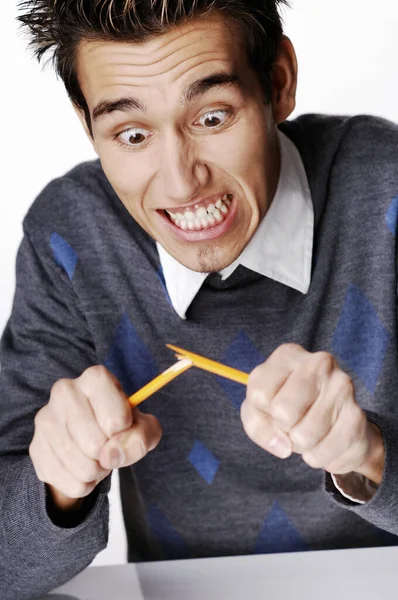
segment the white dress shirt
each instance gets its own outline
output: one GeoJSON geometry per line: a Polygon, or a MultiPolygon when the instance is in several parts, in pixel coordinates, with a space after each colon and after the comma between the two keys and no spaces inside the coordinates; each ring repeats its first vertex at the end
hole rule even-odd
{"type": "MultiPolygon", "coordinates": [[[[308,292],[311,280],[314,227],[314,210],[307,177],[301,157],[295,145],[280,131],[281,169],[278,185],[272,203],[254,235],[240,256],[230,265],[220,272],[223,280],[229,277],[239,265],[286,285],[304,294],[308,292]]],[[[195,272],[184,266],[171,256],[158,242],[157,247],[167,289],[173,308],[182,319],[186,319],[186,312],[200,289],[208,274],[195,272]]],[[[375,491],[374,485],[365,478],[355,472],[342,476],[332,476],[335,485],[344,496],[355,502],[364,503],[370,499],[375,491]]]]}

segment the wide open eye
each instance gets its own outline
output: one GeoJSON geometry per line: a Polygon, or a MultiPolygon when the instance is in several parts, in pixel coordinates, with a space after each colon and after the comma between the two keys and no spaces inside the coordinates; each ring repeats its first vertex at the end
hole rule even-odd
{"type": "Polygon", "coordinates": [[[227,110],[220,109],[218,110],[210,111],[201,116],[198,122],[204,127],[210,129],[216,129],[220,127],[225,123],[227,119],[229,114],[227,110]]]}
{"type": "Polygon", "coordinates": [[[148,138],[151,132],[142,128],[130,128],[120,133],[118,137],[121,141],[121,143],[129,147],[138,147],[142,145],[148,138]]]}

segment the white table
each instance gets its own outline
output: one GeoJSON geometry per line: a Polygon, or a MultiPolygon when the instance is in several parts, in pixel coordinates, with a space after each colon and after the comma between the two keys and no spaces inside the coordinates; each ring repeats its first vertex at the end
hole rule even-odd
{"type": "Polygon", "coordinates": [[[67,584],[41,600],[290,600],[396,600],[398,596],[398,547],[370,549],[330,551],[242,557],[194,560],[89,568],[67,584]]]}

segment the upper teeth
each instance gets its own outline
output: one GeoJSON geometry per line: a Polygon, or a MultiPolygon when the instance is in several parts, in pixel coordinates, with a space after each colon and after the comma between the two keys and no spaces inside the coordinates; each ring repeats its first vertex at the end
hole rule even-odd
{"type": "Polygon", "coordinates": [[[180,227],[192,229],[196,228],[205,227],[207,222],[208,225],[214,225],[215,221],[221,221],[221,213],[227,214],[231,200],[225,195],[224,197],[217,200],[215,204],[211,203],[207,207],[201,206],[195,209],[188,209],[182,213],[174,213],[167,211],[172,220],[177,223],[180,227]]]}

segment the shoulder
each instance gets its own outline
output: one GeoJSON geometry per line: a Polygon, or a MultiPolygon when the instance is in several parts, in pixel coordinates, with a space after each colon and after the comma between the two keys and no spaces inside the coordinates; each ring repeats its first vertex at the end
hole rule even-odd
{"type": "Polygon", "coordinates": [[[45,187],[32,204],[24,220],[24,225],[32,234],[43,229],[56,227],[60,223],[66,228],[75,226],[77,221],[83,222],[87,221],[95,215],[98,210],[106,210],[113,192],[101,168],[99,161],[92,161],[80,164],[64,175],[53,180],[45,187]]]}
{"type": "Polygon", "coordinates": [[[331,149],[335,155],[349,151],[351,160],[362,159],[373,161],[379,164],[384,162],[396,165],[396,151],[398,144],[398,125],[385,119],[369,115],[345,116],[338,116],[314,114],[303,115],[292,121],[284,123],[280,128],[293,138],[293,141],[299,146],[307,146],[318,147],[319,151],[331,149]]]}

